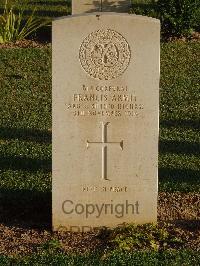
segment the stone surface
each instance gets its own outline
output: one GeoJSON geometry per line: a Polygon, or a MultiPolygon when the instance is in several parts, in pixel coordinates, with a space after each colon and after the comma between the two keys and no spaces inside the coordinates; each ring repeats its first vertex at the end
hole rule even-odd
{"type": "Polygon", "coordinates": [[[85,231],[95,227],[104,226],[112,227],[125,222],[143,223],[156,221],[157,209],[158,135],[159,121],[159,74],[160,24],[158,20],[141,16],[122,14],[101,13],[83,15],[59,19],[53,22],[53,230],[60,230],[85,231]]]}
{"type": "Polygon", "coordinates": [[[72,14],[90,13],[93,12],[128,12],[130,7],[130,0],[120,0],[116,1],[112,0],[104,0],[100,1],[100,0],[95,1],[91,0],[79,0],[81,1],[76,0],[72,0],[72,14]]]}

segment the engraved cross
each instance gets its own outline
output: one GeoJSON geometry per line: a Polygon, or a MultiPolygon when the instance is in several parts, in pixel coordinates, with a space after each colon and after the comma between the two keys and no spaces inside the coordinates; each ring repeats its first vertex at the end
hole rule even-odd
{"type": "Polygon", "coordinates": [[[104,180],[108,180],[107,173],[107,149],[109,145],[119,145],[122,151],[123,149],[123,140],[119,142],[109,142],[107,139],[107,130],[108,124],[111,122],[101,122],[102,128],[102,141],[96,142],[91,142],[87,140],[87,149],[89,148],[90,144],[92,144],[101,145],[102,149],[102,179],[104,180]]]}

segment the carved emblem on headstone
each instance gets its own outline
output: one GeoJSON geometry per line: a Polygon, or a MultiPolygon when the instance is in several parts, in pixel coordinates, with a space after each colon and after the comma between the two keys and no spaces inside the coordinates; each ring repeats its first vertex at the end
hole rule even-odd
{"type": "Polygon", "coordinates": [[[101,80],[110,80],[116,78],[124,73],[130,63],[131,53],[129,45],[126,39],[122,35],[115,31],[110,29],[100,29],[88,35],[83,41],[81,45],[79,53],[79,57],[81,65],[87,74],[88,74],[93,78],[101,80]]]}

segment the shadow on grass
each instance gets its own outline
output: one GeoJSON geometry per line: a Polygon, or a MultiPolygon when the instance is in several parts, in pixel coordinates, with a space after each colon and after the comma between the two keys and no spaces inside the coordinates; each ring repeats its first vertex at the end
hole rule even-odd
{"type": "Polygon", "coordinates": [[[173,180],[175,180],[181,182],[190,182],[188,183],[195,181],[199,182],[200,172],[200,171],[196,170],[186,169],[180,169],[164,167],[160,167],[159,170],[159,174],[160,178],[164,179],[173,178],[173,180]]]}
{"type": "MultiPolygon", "coordinates": [[[[38,17],[44,18],[45,17],[51,18],[55,18],[69,15],[70,14],[66,6],[66,11],[61,11],[45,10],[36,10],[35,15],[38,17]]],[[[32,14],[32,10],[28,10],[28,9],[24,11],[24,15],[26,16],[30,16],[32,14]]]]}
{"type": "Polygon", "coordinates": [[[52,163],[51,159],[43,159],[45,160],[39,159],[35,159],[23,157],[15,156],[1,157],[0,155],[0,169],[3,170],[23,170],[31,172],[36,172],[40,170],[44,171],[45,172],[50,172],[52,167],[52,163]]]}
{"type": "Polygon", "coordinates": [[[71,5],[71,0],[59,1],[48,1],[46,0],[45,2],[40,0],[36,1],[31,1],[27,4],[34,5],[39,5],[44,6],[44,7],[48,5],[49,6],[65,6],[70,7],[71,5]]]}
{"type": "Polygon", "coordinates": [[[160,127],[167,128],[172,128],[170,127],[178,128],[182,127],[184,131],[185,128],[190,129],[198,129],[199,131],[200,127],[200,121],[198,120],[161,120],[160,123],[160,127]]]}
{"type": "Polygon", "coordinates": [[[51,227],[51,192],[43,192],[27,190],[10,190],[0,189],[0,223],[6,224],[8,226],[19,226],[25,228],[50,229],[51,227]]]}
{"type": "Polygon", "coordinates": [[[159,144],[159,153],[165,153],[182,154],[189,154],[198,155],[199,153],[199,144],[197,143],[193,143],[185,141],[184,142],[182,141],[162,140],[161,140],[159,144]]]}
{"type": "Polygon", "coordinates": [[[172,222],[176,225],[176,226],[181,228],[184,229],[194,232],[195,231],[197,231],[197,235],[199,233],[200,227],[200,220],[176,220],[172,222]]]}
{"type": "Polygon", "coordinates": [[[179,192],[185,192],[183,193],[194,192],[199,191],[200,188],[199,183],[200,175],[200,171],[189,169],[180,169],[164,167],[159,167],[159,175],[158,173],[159,179],[159,187],[160,191],[174,192],[178,191],[179,192]]]}
{"type": "MultiPolygon", "coordinates": [[[[45,21],[45,18],[54,18],[64,16],[66,16],[70,14],[67,8],[67,5],[66,7],[66,11],[49,10],[37,10],[35,11],[35,15],[36,17],[40,17],[42,20],[42,17],[45,21]]],[[[33,9],[28,9],[24,10],[23,14],[24,18],[28,17],[27,18],[31,15],[32,15],[33,9]]],[[[3,14],[4,10],[3,8],[0,8],[0,14],[3,14]]],[[[19,11],[19,10],[20,9],[15,9],[17,15],[19,11]]]]}
{"type": "Polygon", "coordinates": [[[52,134],[50,131],[44,130],[35,129],[21,128],[14,128],[4,127],[0,127],[0,139],[4,139],[6,140],[11,139],[15,139],[25,141],[30,141],[40,143],[42,144],[43,143],[51,144],[52,138],[52,134]]]}

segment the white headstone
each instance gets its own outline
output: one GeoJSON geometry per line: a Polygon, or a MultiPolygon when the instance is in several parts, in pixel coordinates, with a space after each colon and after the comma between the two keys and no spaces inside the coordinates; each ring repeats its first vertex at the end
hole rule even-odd
{"type": "Polygon", "coordinates": [[[160,22],[155,19],[141,16],[122,14],[100,13],[75,16],[59,19],[53,22],[53,230],[59,230],[84,231],[103,226],[113,227],[123,223],[142,223],[155,222],[157,218],[158,166],[159,91],[160,43],[160,22]]]}
{"type": "Polygon", "coordinates": [[[95,0],[97,1],[91,0],[72,0],[72,14],[90,13],[93,12],[128,12],[130,8],[130,5],[131,1],[129,0],[120,0],[116,1],[110,0],[95,0]]]}

